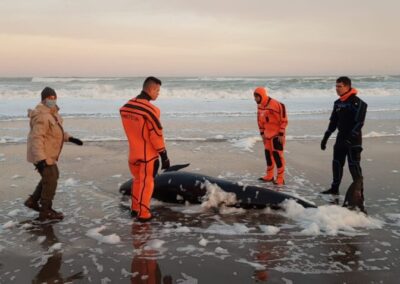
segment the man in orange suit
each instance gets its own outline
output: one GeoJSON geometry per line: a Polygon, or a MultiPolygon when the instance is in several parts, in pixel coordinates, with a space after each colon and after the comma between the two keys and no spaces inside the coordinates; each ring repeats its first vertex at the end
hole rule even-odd
{"type": "Polygon", "coordinates": [[[130,100],[120,109],[120,113],[123,125],[129,144],[129,167],[133,176],[131,204],[131,216],[136,216],[138,220],[142,222],[149,221],[152,217],[150,209],[150,203],[154,187],[154,177],[158,171],[159,163],[158,157],[161,156],[162,169],[167,169],[170,165],[165,145],[162,126],[160,122],[160,110],[149,101],[158,99],[161,85],[161,81],[157,78],[153,77],[149,77],[144,80],[142,92],[137,97],[130,100]]]}
{"type": "Polygon", "coordinates": [[[288,122],[285,105],[268,96],[267,91],[264,87],[257,87],[254,92],[254,98],[258,106],[257,117],[260,134],[263,140],[265,151],[265,156],[267,164],[266,174],[259,179],[266,182],[273,182],[279,186],[284,185],[285,181],[284,182],[285,161],[283,152],[285,144],[285,133],[288,122]],[[277,173],[276,180],[274,177],[274,170],[276,164],[277,173]]]}

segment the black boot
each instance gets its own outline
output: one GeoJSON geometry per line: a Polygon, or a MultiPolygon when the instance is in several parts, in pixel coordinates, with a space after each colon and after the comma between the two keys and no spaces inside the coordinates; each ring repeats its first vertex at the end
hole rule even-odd
{"type": "Polygon", "coordinates": [[[25,206],[33,210],[38,212],[40,211],[40,207],[37,199],[36,201],[31,194],[28,199],[24,202],[24,206],[25,206]]]}
{"type": "Polygon", "coordinates": [[[339,191],[337,187],[332,186],[332,187],[327,190],[321,192],[321,194],[326,194],[339,195],[339,191]]]}
{"type": "Polygon", "coordinates": [[[39,220],[43,221],[46,220],[62,220],[64,217],[62,213],[60,212],[55,211],[52,207],[52,202],[50,201],[45,200],[41,200],[41,207],[39,216],[39,220]]]}

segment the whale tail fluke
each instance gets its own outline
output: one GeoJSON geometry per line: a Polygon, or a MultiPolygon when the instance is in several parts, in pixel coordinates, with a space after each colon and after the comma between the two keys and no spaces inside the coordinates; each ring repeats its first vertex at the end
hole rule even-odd
{"type": "Polygon", "coordinates": [[[353,210],[357,208],[361,211],[365,213],[366,213],[364,206],[363,184],[363,179],[361,178],[354,181],[353,182],[348,189],[346,193],[345,199],[342,207],[346,207],[353,210]]]}

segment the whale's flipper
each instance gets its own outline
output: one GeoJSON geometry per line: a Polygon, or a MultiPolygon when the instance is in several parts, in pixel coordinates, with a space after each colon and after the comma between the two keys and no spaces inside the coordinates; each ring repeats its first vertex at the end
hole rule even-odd
{"type": "Polygon", "coordinates": [[[131,193],[132,181],[134,180],[130,179],[129,180],[125,182],[120,186],[119,191],[122,195],[129,195],[130,197],[131,193]]]}
{"type": "Polygon", "coordinates": [[[166,173],[164,172],[169,172],[178,171],[189,166],[191,164],[189,163],[185,164],[180,164],[171,166],[167,169],[162,172],[166,173]]]}

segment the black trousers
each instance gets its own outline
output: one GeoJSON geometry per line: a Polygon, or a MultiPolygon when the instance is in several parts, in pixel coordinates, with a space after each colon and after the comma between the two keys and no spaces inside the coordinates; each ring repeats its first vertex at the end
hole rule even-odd
{"type": "Polygon", "coordinates": [[[362,170],[360,164],[361,157],[361,153],[363,149],[361,145],[352,145],[341,139],[337,139],[334,146],[332,166],[333,176],[332,189],[337,189],[338,191],[342,179],[343,173],[343,169],[345,162],[347,156],[348,165],[353,181],[355,181],[362,178],[362,170]]]}

